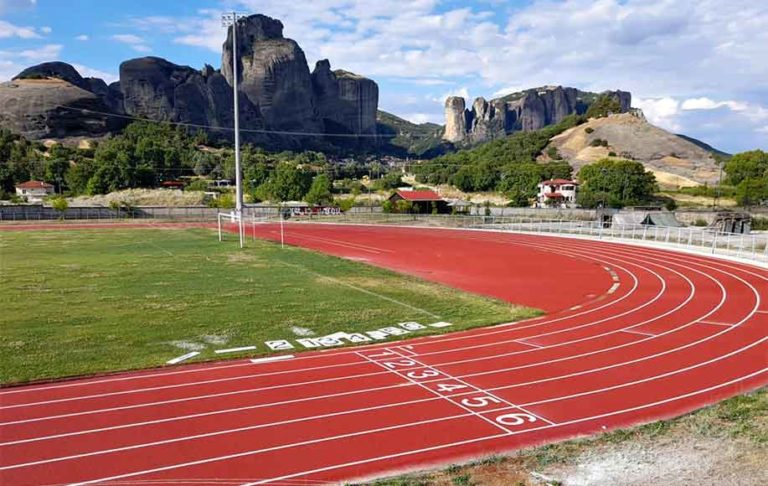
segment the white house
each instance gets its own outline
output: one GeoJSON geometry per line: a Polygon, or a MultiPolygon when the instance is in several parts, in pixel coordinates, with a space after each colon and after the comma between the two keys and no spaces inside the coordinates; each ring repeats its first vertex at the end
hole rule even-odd
{"type": "Polygon", "coordinates": [[[44,198],[50,195],[54,194],[54,186],[45,182],[32,180],[15,186],[16,194],[29,203],[42,203],[44,198]]]}
{"type": "Polygon", "coordinates": [[[536,204],[537,207],[575,207],[576,203],[576,197],[579,185],[576,181],[561,179],[554,179],[541,182],[538,185],[538,192],[536,204]]]}

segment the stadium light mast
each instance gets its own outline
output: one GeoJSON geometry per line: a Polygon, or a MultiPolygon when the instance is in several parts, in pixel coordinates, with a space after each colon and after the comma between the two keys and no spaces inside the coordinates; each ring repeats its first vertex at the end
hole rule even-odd
{"type": "Polygon", "coordinates": [[[235,211],[238,222],[240,245],[241,249],[244,245],[243,205],[242,176],[240,152],[239,121],[238,71],[237,66],[237,23],[239,16],[235,11],[222,14],[222,26],[226,28],[232,27],[232,70],[233,74],[232,78],[234,110],[234,140],[236,183],[236,203],[235,211]]]}

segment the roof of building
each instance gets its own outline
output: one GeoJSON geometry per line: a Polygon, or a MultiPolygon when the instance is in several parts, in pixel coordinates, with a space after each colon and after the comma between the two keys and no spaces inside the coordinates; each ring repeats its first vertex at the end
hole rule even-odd
{"type": "Polygon", "coordinates": [[[567,184],[578,185],[578,182],[572,180],[560,179],[554,179],[550,180],[544,181],[539,184],[544,185],[563,185],[567,184]]]}
{"type": "Polygon", "coordinates": [[[29,181],[16,185],[15,187],[21,189],[53,189],[54,187],[53,185],[46,183],[42,181],[33,180],[29,181]]]}
{"type": "Polygon", "coordinates": [[[405,200],[412,201],[442,201],[443,199],[435,192],[431,190],[418,190],[402,191],[400,190],[395,193],[405,200]]]}

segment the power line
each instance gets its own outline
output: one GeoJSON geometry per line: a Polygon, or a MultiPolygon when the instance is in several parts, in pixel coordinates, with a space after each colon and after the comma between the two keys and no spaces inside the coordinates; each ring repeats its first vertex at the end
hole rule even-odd
{"type": "MultiPolygon", "coordinates": [[[[56,107],[69,110],[123,119],[146,122],[212,130],[234,132],[234,128],[182,122],[165,121],[127,115],[123,115],[82,108],[78,108],[61,105],[53,105],[56,107]]],[[[296,136],[328,137],[347,138],[396,138],[401,134],[340,134],[316,132],[287,131],[260,129],[245,129],[241,128],[240,132],[296,136]]],[[[429,136],[410,135],[411,138],[434,138],[429,136]]]]}

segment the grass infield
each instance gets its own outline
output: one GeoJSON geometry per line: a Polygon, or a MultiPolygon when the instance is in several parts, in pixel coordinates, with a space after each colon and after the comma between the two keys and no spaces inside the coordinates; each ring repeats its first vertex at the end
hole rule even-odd
{"type": "Polygon", "coordinates": [[[368,331],[406,321],[429,323],[448,320],[454,326],[411,333],[407,337],[459,330],[534,317],[542,312],[471,294],[370,266],[301,249],[280,246],[267,242],[249,242],[246,250],[238,250],[233,238],[219,244],[213,231],[205,229],[110,229],[0,232],[0,383],[5,384],[156,366],[190,351],[201,351],[194,361],[270,354],[263,341],[303,337],[296,334],[311,332],[317,337],[339,331],[352,332],[368,331]],[[255,345],[257,350],[238,354],[216,355],[213,350],[255,345]]]}

